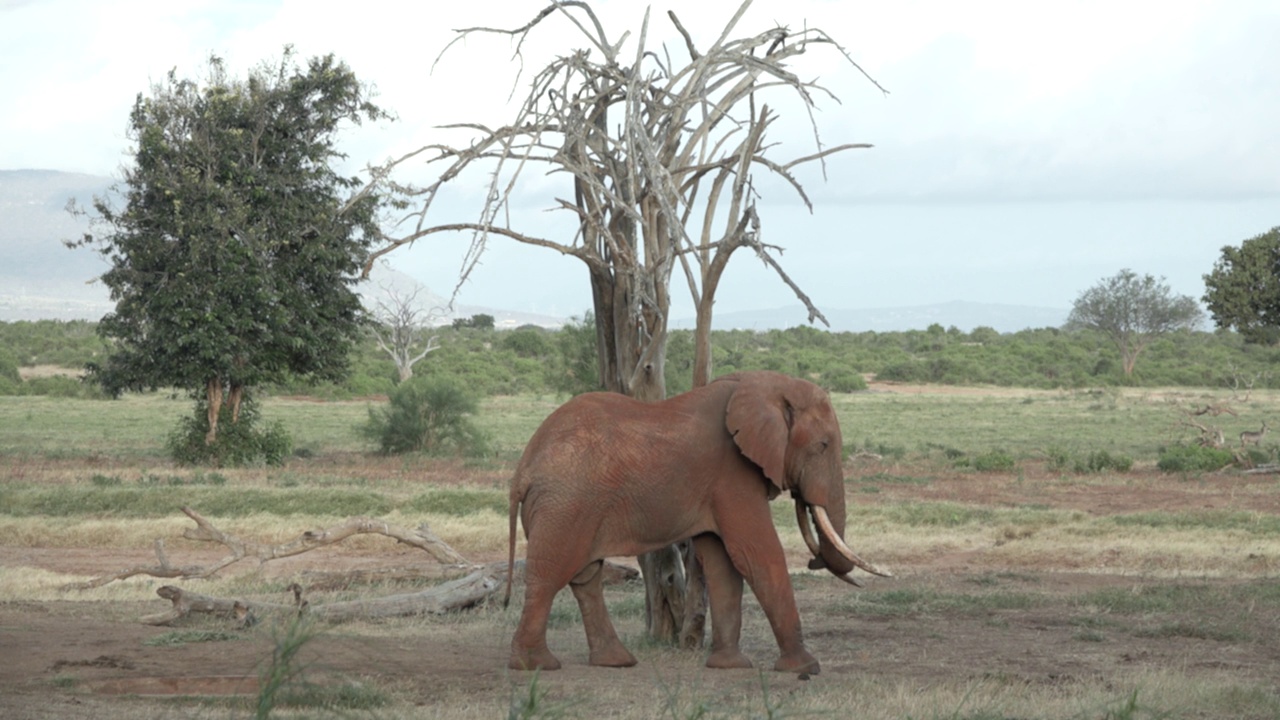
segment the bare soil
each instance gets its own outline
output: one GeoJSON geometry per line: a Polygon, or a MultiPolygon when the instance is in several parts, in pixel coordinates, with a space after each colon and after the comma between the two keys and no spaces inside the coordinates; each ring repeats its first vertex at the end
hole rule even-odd
{"type": "MultiPolygon", "coordinates": [[[[1154,579],[1096,568],[1083,572],[1053,566],[1008,568],[989,565],[982,554],[953,553],[894,568],[896,579],[868,579],[867,588],[856,591],[821,575],[801,579],[796,590],[810,649],[823,663],[822,674],[807,680],[775,673],[768,678],[776,692],[787,693],[803,682],[835,684],[881,678],[887,681],[918,680],[921,686],[994,676],[1037,687],[1104,683],[1125,670],[1175,668],[1188,675],[1230,676],[1246,683],[1273,683],[1280,675],[1280,621],[1273,602],[1264,608],[1226,599],[1220,607],[1154,615],[1118,615],[1105,626],[1085,625],[1076,599],[1109,588],[1139,594],[1144,586],[1263,584],[1271,580],[1154,579]],[[899,612],[847,612],[849,593],[968,595],[994,589],[1043,599],[1028,606],[970,608],[939,605],[899,612]],[[1238,627],[1241,615],[1249,616],[1243,635],[1215,634],[1214,628],[1238,627]]],[[[78,601],[69,593],[64,601],[0,603],[0,716],[7,718],[147,717],[223,714],[199,704],[155,705],[155,696],[251,694],[257,691],[257,675],[273,647],[270,630],[236,631],[231,619],[191,619],[185,626],[238,632],[234,640],[153,647],[145,641],[173,630],[142,625],[137,618],[167,609],[166,601],[115,603],[78,601]]],[[[432,716],[431,707],[469,697],[508,697],[523,676],[506,670],[509,635],[515,616],[486,608],[479,618],[403,620],[329,628],[306,648],[312,677],[372,680],[432,716]]],[[[884,483],[880,492],[851,498],[856,503],[943,500],[991,506],[1035,506],[1078,510],[1095,516],[1138,511],[1225,509],[1280,513],[1278,493],[1261,491],[1277,482],[1271,477],[1216,476],[1206,481],[1179,481],[1142,472],[1079,484],[1040,482],[1035,476],[1003,474],[941,477],[927,483],[884,483]]],[[[603,685],[625,696],[627,686],[652,694],[656,683],[686,670],[708,691],[757,684],[753,671],[701,671],[695,652],[640,646],[644,620],[630,615],[616,624],[642,661],[637,669],[613,670],[587,666],[585,641],[576,620],[552,631],[551,644],[566,666],[553,677],[557,696],[588,697],[603,685]]],[[[153,561],[152,550],[0,548],[0,573],[26,567],[76,574],[95,574],[153,561]]],[[[268,565],[264,572],[279,577],[300,577],[306,570],[405,565],[421,559],[408,550],[315,552],[268,565]]],[[[755,601],[748,598],[744,649],[760,667],[770,667],[777,649],[755,601]]],[[[214,548],[205,555],[185,553],[182,563],[206,562],[222,555],[214,548]]],[[[490,556],[469,558],[477,563],[503,559],[496,547],[490,556]]],[[[490,487],[494,478],[474,478],[490,487]]]]}

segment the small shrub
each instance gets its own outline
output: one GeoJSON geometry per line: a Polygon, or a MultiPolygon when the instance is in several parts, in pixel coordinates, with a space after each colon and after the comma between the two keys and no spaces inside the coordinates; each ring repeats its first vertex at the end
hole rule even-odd
{"type": "Polygon", "coordinates": [[[867,383],[861,374],[847,369],[838,369],[822,373],[820,381],[821,386],[831,392],[842,393],[848,393],[867,389],[867,383]]]}
{"type": "Polygon", "coordinates": [[[1122,473],[1127,472],[1132,468],[1133,460],[1127,456],[1119,455],[1112,455],[1104,450],[1091,452],[1085,459],[1075,461],[1075,471],[1081,473],[1095,473],[1104,472],[1109,470],[1122,473]]]}
{"type": "Polygon", "coordinates": [[[216,467],[244,466],[260,462],[270,465],[281,465],[292,453],[292,440],[280,422],[271,423],[264,431],[257,428],[259,418],[257,404],[246,392],[241,401],[238,421],[232,422],[232,410],[229,403],[224,403],[219,416],[217,437],[212,445],[206,442],[208,427],[208,403],[203,397],[197,400],[193,414],[181,420],[167,440],[167,449],[174,461],[181,465],[204,465],[216,467]]]}
{"type": "Polygon", "coordinates": [[[1162,471],[1170,473],[1183,472],[1202,472],[1219,470],[1234,463],[1236,459],[1231,451],[1195,445],[1175,445],[1162,450],[1156,466],[1162,471]]]}
{"type": "Polygon", "coordinates": [[[369,410],[369,420],[360,430],[366,438],[378,444],[381,452],[391,454],[420,451],[431,455],[454,454],[476,457],[488,454],[488,437],[470,420],[478,406],[476,399],[466,392],[461,384],[449,379],[414,378],[397,387],[390,397],[387,407],[369,410]]]}
{"type": "Polygon", "coordinates": [[[95,487],[111,487],[123,485],[123,481],[119,476],[113,475],[104,475],[99,473],[91,476],[90,481],[95,487]]]}
{"type": "Polygon", "coordinates": [[[0,347],[0,380],[6,380],[15,385],[22,382],[16,357],[6,348],[0,347]]]}
{"type": "Polygon", "coordinates": [[[1002,450],[994,450],[974,457],[969,464],[974,469],[981,472],[1003,472],[1012,471],[1016,466],[1016,462],[1012,455],[1002,450]]]}

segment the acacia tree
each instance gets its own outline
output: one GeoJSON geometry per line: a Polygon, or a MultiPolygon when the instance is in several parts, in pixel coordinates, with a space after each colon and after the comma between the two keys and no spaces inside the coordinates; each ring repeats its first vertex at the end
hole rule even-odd
{"type": "Polygon", "coordinates": [[[1204,275],[1206,290],[1203,299],[1218,328],[1235,328],[1248,342],[1270,345],[1280,342],[1280,226],[1245,241],[1239,247],[1225,246],[1211,273],[1204,275]]]}
{"type": "Polygon", "coordinates": [[[1139,276],[1129,269],[1123,269],[1117,274],[1082,292],[1075,302],[1068,319],[1068,327],[1093,329],[1106,335],[1116,346],[1120,353],[1124,375],[1130,377],[1139,354],[1160,336],[1182,329],[1192,329],[1203,321],[1204,313],[1194,299],[1186,295],[1175,296],[1163,278],[1157,279],[1150,275],[1139,276]]]}
{"type": "MultiPolygon", "coordinates": [[[[665,353],[672,276],[682,276],[697,309],[694,387],[706,383],[711,377],[710,329],[715,292],[732,253],[744,247],[778,272],[809,310],[811,320],[826,320],[773,259],[778,248],[763,243],[753,173],[759,169],[780,178],[810,203],[792,169],[862,145],[821,146],[814,128],[815,150],[798,158],[774,159],[766,133],[778,117],[764,98],[798,101],[807,112],[827,89],[790,72],[788,62],[815,46],[849,56],[830,36],[815,26],[796,31],[776,26],[754,35],[731,37],[751,1],[743,2],[712,44],[700,49],[672,11],[667,17],[683,41],[684,57],[677,62],[668,48],[650,49],[648,11],[629,50],[630,33],[611,38],[586,1],[552,1],[528,23],[512,30],[481,27],[460,30],[455,40],[488,32],[516,38],[519,48],[535,28],[555,17],[572,23],[587,46],[557,57],[533,76],[529,92],[510,123],[494,129],[474,122],[450,127],[473,133],[468,145],[432,144],[378,169],[380,179],[411,158],[424,157],[443,166],[436,181],[422,188],[404,188],[414,206],[403,231],[373,253],[375,257],[437,232],[473,232],[463,279],[495,235],[576,257],[585,264],[591,284],[600,380],[604,388],[645,400],[665,399],[665,353]],[[519,174],[532,165],[570,176],[572,195],[556,198],[555,205],[576,217],[577,233],[568,241],[529,235],[508,224],[511,201],[519,174]],[[441,187],[477,165],[491,174],[487,198],[476,222],[432,224],[430,209],[441,187]]],[[[656,637],[673,640],[684,625],[686,644],[702,642],[702,591],[696,581],[691,603],[684,603],[684,572],[674,548],[640,558],[648,588],[649,630],[656,637]]]]}
{"type": "Polygon", "coordinates": [[[72,246],[92,246],[112,264],[102,278],[117,306],[100,321],[99,332],[112,347],[104,363],[90,365],[91,376],[112,394],[172,386],[189,390],[207,415],[206,444],[214,444],[225,403],[230,422],[237,422],[247,387],[296,375],[316,379],[340,379],[348,369],[350,351],[361,330],[362,309],[354,287],[377,229],[380,194],[357,178],[341,176],[332,165],[342,157],[335,146],[338,131],[346,124],[387,117],[349,68],[331,55],[312,59],[301,69],[287,47],[279,63],[257,67],[244,81],[229,76],[221,59],[212,56],[204,81],[178,78],[175,71],[137,98],[130,116],[129,135],[134,144],[133,164],[123,169],[122,208],[106,197],[94,198],[95,228],[72,246]]]}

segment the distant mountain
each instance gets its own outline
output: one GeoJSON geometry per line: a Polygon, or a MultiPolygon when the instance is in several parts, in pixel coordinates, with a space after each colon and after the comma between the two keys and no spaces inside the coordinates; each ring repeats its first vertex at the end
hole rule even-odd
{"type": "MultiPolygon", "coordinates": [[[[114,182],[111,178],[43,170],[0,171],[0,321],[52,319],[61,320],[85,319],[96,320],[114,309],[107,288],[95,280],[110,267],[100,255],[88,248],[68,249],[63,241],[79,238],[88,230],[88,222],[66,211],[69,199],[89,210],[94,196],[104,194],[114,182]]],[[[553,327],[561,326],[565,319],[524,312],[463,305],[449,311],[443,309],[448,302],[410,277],[381,264],[375,267],[370,280],[358,288],[371,310],[387,291],[405,297],[417,291],[416,300],[427,311],[442,308],[433,319],[434,325],[450,324],[454,318],[483,314],[493,315],[497,327],[515,327],[526,324],[553,327]]]]}
{"type": "MultiPolygon", "coordinates": [[[[83,235],[88,224],[65,210],[70,198],[86,208],[114,182],[111,178],[43,170],[0,171],[0,320],[71,319],[98,319],[114,308],[106,288],[94,280],[109,267],[98,254],[87,248],[67,249],[62,242],[83,235]]],[[[1065,322],[1068,311],[1063,309],[990,304],[957,301],[942,304],[910,307],[859,309],[823,309],[833,331],[886,331],[924,329],[934,323],[967,331],[986,325],[1000,332],[1013,332],[1030,327],[1059,327],[1065,322]]],[[[446,301],[410,277],[380,263],[369,281],[359,289],[371,309],[388,290],[402,296],[417,291],[417,301],[428,310],[446,305],[446,301]]],[[[806,313],[799,305],[768,310],[716,313],[716,329],[756,329],[785,328],[808,323],[806,313]]],[[[558,328],[566,319],[511,310],[462,305],[452,311],[442,310],[432,322],[447,325],[454,319],[483,313],[494,316],[498,327],[515,327],[526,324],[558,328]]],[[[693,328],[693,318],[676,319],[673,328],[693,328]]]]}
{"type": "MultiPolygon", "coordinates": [[[[1060,327],[1066,322],[1069,310],[1064,309],[955,301],[934,305],[857,309],[820,308],[831,325],[830,331],[843,332],[923,330],[935,323],[949,329],[953,326],[968,333],[978,327],[990,327],[1001,333],[1014,332],[1029,328],[1060,327]]],[[[807,312],[801,305],[763,310],[716,313],[713,321],[716,329],[752,329],[787,328],[808,323],[807,312]]],[[[673,327],[690,328],[696,323],[691,317],[673,322],[673,327]]]]}
{"type": "Polygon", "coordinates": [[[96,252],[86,248],[68,249],[63,241],[78,238],[87,230],[87,222],[66,211],[68,201],[73,199],[82,206],[89,207],[95,194],[101,194],[113,183],[110,178],[41,170],[0,171],[0,319],[97,319],[112,307],[107,289],[95,281],[109,266],[96,252]]]}

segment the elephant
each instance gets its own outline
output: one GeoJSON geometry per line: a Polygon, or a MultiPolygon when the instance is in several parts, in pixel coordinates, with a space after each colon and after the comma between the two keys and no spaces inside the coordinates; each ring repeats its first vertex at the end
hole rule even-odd
{"type": "MultiPolygon", "coordinates": [[[[824,569],[857,586],[848,574],[856,567],[877,575],[891,576],[858,557],[843,541],[846,516],[841,431],[828,394],[815,384],[772,371],[732,373],[691,391],[657,402],[642,402],[617,393],[598,392],[578,395],[551,413],[532,436],[512,476],[509,500],[509,570],[514,568],[518,515],[527,539],[524,606],[511,644],[510,669],[555,670],[561,664],[545,643],[548,618],[554,596],[568,584],[580,607],[592,665],[622,667],[637,663],[618,638],[603,600],[601,569],[605,557],[636,556],[690,538],[705,571],[712,622],[711,649],[705,665],[712,668],[749,668],[753,664],[739,649],[744,579],[763,608],[781,652],[775,670],[813,674],[821,667],[806,648],[782,544],[773,526],[769,502],[785,490],[792,494],[802,535],[813,556],[809,568],[824,569]],[[810,514],[820,529],[815,538],[810,514]]],[[[507,575],[506,602],[511,596],[511,572],[507,575]]]]}

